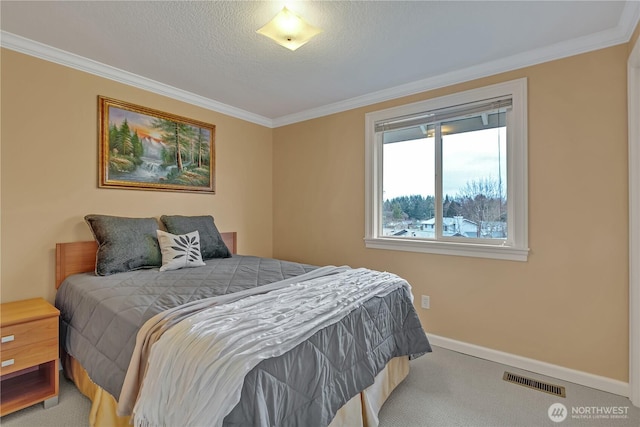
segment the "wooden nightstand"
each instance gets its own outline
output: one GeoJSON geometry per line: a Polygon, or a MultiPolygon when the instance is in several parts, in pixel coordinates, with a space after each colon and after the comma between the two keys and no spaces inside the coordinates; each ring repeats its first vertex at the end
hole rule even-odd
{"type": "Polygon", "coordinates": [[[41,298],[0,304],[0,333],[1,337],[0,350],[1,365],[0,372],[0,417],[43,401],[45,409],[58,404],[59,380],[58,364],[59,350],[58,336],[59,322],[59,310],[41,298]]]}

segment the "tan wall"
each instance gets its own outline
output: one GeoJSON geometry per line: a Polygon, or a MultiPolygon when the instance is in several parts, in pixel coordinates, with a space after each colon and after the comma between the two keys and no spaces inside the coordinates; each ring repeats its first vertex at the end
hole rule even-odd
{"type": "Polygon", "coordinates": [[[431,296],[431,310],[418,309],[424,327],[430,333],[626,382],[628,378],[628,242],[626,76],[627,44],[483,79],[283,127],[274,130],[274,256],[317,264],[346,264],[396,272],[410,281],[418,301],[421,294],[431,296]],[[364,245],[364,116],[366,112],[523,77],[528,77],[529,133],[529,240],[531,251],[528,262],[519,262],[367,249],[364,245]]]}
{"type": "Polygon", "coordinates": [[[272,255],[272,130],[92,75],[4,49],[1,53],[1,140],[2,146],[1,169],[1,298],[3,302],[40,296],[52,301],[54,296],[54,250],[56,242],[93,239],[83,215],[94,213],[140,217],[158,217],[163,214],[213,215],[219,228],[224,231],[238,230],[240,252],[266,256],[272,255]],[[216,195],[97,188],[98,161],[97,140],[97,95],[107,96],[216,125],[216,195]]]}
{"type": "Polygon", "coordinates": [[[163,214],[213,214],[220,229],[239,231],[239,252],[324,264],[351,264],[396,272],[411,281],[415,295],[431,295],[432,309],[418,311],[427,332],[627,382],[628,358],[626,61],[629,47],[624,45],[300,123],[273,130],[4,49],[1,53],[1,152],[0,163],[1,207],[1,301],[41,296],[53,301],[54,243],[92,238],[82,218],[87,213],[156,217],[163,214]],[[527,263],[364,249],[364,113],[371,111],[522,77],[529,78],[529,237],[531,254],[527,263]],[[217,195],[97,189],[97,95],[103,95],[216,124],[217,195]]]}

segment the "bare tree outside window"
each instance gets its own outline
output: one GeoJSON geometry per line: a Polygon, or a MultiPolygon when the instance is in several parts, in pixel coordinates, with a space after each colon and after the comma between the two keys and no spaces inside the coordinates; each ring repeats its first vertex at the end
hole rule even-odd
{"type": "Polygon", "coordinates": [[[506,213],[506,200],[501,193],[499,181],[488,177],[470,181],[463,187],[454,200],[456,208],[455,214],[463,216],[476,224],[477,228],[477,233],[476,237],[481,238],[505,237],[506,213]]]}

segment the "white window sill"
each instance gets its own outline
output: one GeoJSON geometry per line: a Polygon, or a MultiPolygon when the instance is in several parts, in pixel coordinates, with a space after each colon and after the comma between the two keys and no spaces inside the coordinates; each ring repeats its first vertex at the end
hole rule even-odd
{"type": "Polygon", "coordinates": [[[446,255],[487,258],[503,260],[520,261],[527,261],[529,250],[528,248],[519,248],[501,245],[473,244],[465,243],[426,241],[422,240],[389,238],[364,238],[366,248],[406,251],[446,255]]]}

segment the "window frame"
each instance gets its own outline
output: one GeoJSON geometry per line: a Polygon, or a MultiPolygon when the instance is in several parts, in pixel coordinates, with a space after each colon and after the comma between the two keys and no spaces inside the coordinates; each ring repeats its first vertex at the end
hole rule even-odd
{"type": "Polygon", "coordinates": [[[527,106],[527,78],[522,78],[506,82],[368,113],[365,117],[365,246],[368,248],[487,258],[518,261],[527,261],[529,252],[528,243],[528,213],[527,106]],[[482,239],[478,242],[457,242],[450,239],[436,240],[437,239],[400,238],[382,235],[382,175],[383,171],[382,156],[382,132],[375,132],[376,123],[444,108],[481,101],[509,95],[512,99],[512,108],[507,113],[507,189],[508,211],[508,238],[494,243],[482,239]]]}

